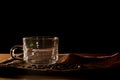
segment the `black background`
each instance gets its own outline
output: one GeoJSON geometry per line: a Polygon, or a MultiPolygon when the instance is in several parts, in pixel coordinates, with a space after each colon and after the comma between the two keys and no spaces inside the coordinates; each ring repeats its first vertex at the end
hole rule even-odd
{"type": "Polygon", "coordinates": [[[38,4],[36,7],[30,6],[23,7],[20,5],[16,7],[11,5],[11,7],[2,6],[0,28],[0,52],[3,53],[9,53],[10,48],[14,45],[18,44],[22,44],[22,38],[26,36],[58,36],[59,38],[59,51],[62,52],[72,52],[76,53],[78,52],[103,53],[110,53],[119,52],[120,48],[119,29],[119,21],[118,10],[116,10],[112,7],[106,7],[102,8],[101,5],[97,6],[97,5],[89,7],[81,6],[78,5],[74,6],[65,6],[61,5],[57,6],[58,5],[46,7],[44,6],[40,7],[38,4]]]}

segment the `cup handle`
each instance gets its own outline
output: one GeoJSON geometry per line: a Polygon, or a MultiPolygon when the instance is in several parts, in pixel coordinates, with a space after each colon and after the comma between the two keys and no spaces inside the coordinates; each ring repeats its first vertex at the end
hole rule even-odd
{"type": "Polygon", "coordinates": [[[15,55],[17,54],[15,52],[18,48],[18,50],[22,50],[23,52],[23,46],[21,45],[13,45],[15,46],[11,47],[10,52],[10,54],[13,59],[22,60],[22,58],[15,55]]]}

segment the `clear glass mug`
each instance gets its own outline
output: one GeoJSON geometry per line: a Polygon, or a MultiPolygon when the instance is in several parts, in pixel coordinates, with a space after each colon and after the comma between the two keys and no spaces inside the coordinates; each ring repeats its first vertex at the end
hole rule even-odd
{"type": "Polygon", "coordinates": [[[35,64],[53,64],[57,62],[58,58],[58,49],[59,39],[58,37],[46,36],[32,36],[30,37],[23,37],[23,45],[21,46],[22,45],[17,45],[13,46],[10,50],[11,57],[17,59],[21,59],[17,57],[16,56],[15,52],[17,49],[21,49],[23,52],[23,56],[22,61],[23,59],[26,63],[35,64]]]}

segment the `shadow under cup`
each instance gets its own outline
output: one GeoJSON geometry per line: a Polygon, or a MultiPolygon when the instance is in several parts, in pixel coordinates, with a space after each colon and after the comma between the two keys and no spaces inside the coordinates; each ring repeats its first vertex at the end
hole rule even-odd
{"type": "Polygon", "coordinates": [[[22,46],[16,45],[13,47],[12,47],[10,52],[12,57],[15,58],[17,58],[13,55],[15,54],[15,50],[19,48],[22,48],[23,52],[23,58],[22,58],[26,63],[33,64],[48,64],[46,65],[51,64],[53,64],[57,62],[58,58],[58,50],[59,38],[57,37],[41,36],[35,36],[31,37],[24,37],[23,40],[23,44],[22,46]]]}

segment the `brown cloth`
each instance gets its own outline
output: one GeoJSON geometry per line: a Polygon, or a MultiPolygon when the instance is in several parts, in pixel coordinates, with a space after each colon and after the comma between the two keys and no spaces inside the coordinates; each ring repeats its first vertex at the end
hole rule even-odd
{"type": "Polygon", "coordinates": [[[76,64],[74,63],[79,64],[80,64],[82,69],[98,69],[105,68],[103,69],[108,68],[120,68],[120,53],[116,53],[106,56],[98,56],[96,57],[92,56],[94,57],[90,56],[81,56],[74,54],[70,54],[66,56],[64,56],[61,58],[61,62],[66,63],[71,63],[76,64]]]}

